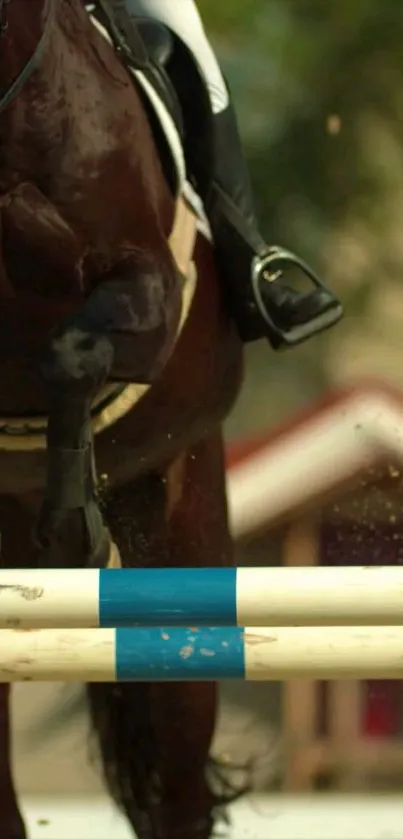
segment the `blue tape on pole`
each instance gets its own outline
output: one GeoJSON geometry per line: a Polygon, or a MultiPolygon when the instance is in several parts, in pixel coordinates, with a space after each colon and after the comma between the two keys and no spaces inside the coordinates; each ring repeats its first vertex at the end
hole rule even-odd
{"type": "Polygon", "coordinates": [[[116,681],[140,680],[151,681],[241,679],[245,679],[244,628],[207,628],[193,629],[165,627],[133,629],[123,628],[116,630],[116,681]]]}
{"type": "Polygon", "coordinates": [[[99,577],[99,626],[104,627],[155,626],[167,625],[188,626],[221,626],[237,624],[236,594],[236,569],[230,568],[196,569],[123,569],[101,570],[99,577]]]}

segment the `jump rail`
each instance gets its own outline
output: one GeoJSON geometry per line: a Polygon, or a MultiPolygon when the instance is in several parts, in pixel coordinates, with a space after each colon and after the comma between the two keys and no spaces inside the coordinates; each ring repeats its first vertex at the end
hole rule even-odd
{"type": "Polygon", "coordinates": [[[345,627],[211,628],[192,629],[168,628],[148,628],[43,630],[0,630],[0,682],[22,681],[103,682],[130,681],[203,681],[234,678],[257,681],[288,680],[296,678],[319,679],[403,679],[403,627],[345,627]]]}
{"type": "Polygon", "coordinates": [[[0,628],[115,628],[139,626],[292,626],[398,626],[403,625],[403,567],[372,567],[336,567],[205,569],[140,569],[0,570],[0,628]]]}

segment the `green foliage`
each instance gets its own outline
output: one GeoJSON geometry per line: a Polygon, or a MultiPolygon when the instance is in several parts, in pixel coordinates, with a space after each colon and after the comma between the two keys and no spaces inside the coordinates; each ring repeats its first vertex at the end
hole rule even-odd
{"type": "Polygon", "coordinates": [[[403,189],[403,165],[396,153],[394,169],[384,163],[392,147],[397,151],[403,143],[403,87],[402,64],[403,7],[394,0],[263,0],[218,3],[207,0],[201,4],[201,11],[212,34],[217,36],[217,46],[232,84],[263,222],[272,234],[318,260],[325,253],[328,235],[350,215],[381,231],[389,216],[385,205],[397,189],[403,189]],[[340,132],[334,134],[328,129],[333,114],[340,123],[340,132]]]}
{"type": "MultiPolygon", "coordinates": [[[[399,215],[403,208],[403,5],[394,0],[232,0],[227,3],[203,0],[199,8],[215,44],[234,95],[256,195],[257,204],[268,239],[291,246],[315,264],[341,294],[357,333],[369,310],[374,293],[403,275],[403,253],[391,256],[399,242],[399,215]],[[344,255],[337,258],[339,243],[351,239],[361,257],[353,262],[344,255]]],[[[302,378],[308,381],[316,364],[318,382],[322,382],[327,352],[317,353],[313,347],[297,356],[302,378]]],[[[347,327],[338,327],[340,336],[347,327]]]]}

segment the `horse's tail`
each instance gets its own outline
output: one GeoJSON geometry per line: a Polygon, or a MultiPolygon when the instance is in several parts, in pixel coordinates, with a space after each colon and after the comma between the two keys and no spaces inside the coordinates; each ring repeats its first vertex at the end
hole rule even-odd
{"type": "Polygon", "coordinates": [[[87,686],[91,718],[98,741],[104,777],[109,791],[119,808],[124,811],[136,833],[140,837],[159,837],[161,833],[159,806],[158,773],[159,757],[152,717],[153,703],[151,693],[152,686],[144,683],[126,683],[124,684],[91,684],[87,686]]]}
{"type": "MultiPolygon", "coordinates": [[[[139,839],[168,839],[172,836],[192,836],[196,839],[206,839],[212,835],[214,821],[217,816],[225,816],[225,806],[247,791],[246,786],[236,788],[231,781],[232,767],[209,758],[208,747],[200,750],[200,740],[206,741],[203,721],[205,716],[204,699],[210,702],[215,687],[210,683],[205,693],[200,685],[199,713],[194,715],[194,730],[188,733],[187,749],[183,739],[183,731],[178,738],[177,748],[180,755],[181,773],[175,773],[175,756],[170,748],[162,742],[158,724],[162,706],[167,717],[166,726],[174,737],[175,728],[183,729],[181,709],[173,707],[174,695],[166,684],[126,683],[122,684],[88,684],[90,711],[100,747],[104,775],[109,791],[116,803],[125,813],[139,839]]],[[[194,690],[187,695],[195,701],[194,690]]]]}

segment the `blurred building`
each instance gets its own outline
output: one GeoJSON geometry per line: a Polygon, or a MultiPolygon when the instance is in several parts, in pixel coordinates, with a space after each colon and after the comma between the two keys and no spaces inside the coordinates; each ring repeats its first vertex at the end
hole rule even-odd
{"type": "MultiPolygon", "coordinates": [[[[338,390],[275,431],[236,443],[228,449],[228,494],[232,529],[237,541],[240,564],[339,565],[393,565],[403,561],[403,393],[389,386],[369,381],[360,385],[338,390]]],[[[285,787],[294,790],[308,789],[321,781],[349,788],[396,783],[403,780],[402,684],[396,682],[336,683],[323,684],[295,681],[284,686],[283,713],[285,760],[285,787]]]]}

